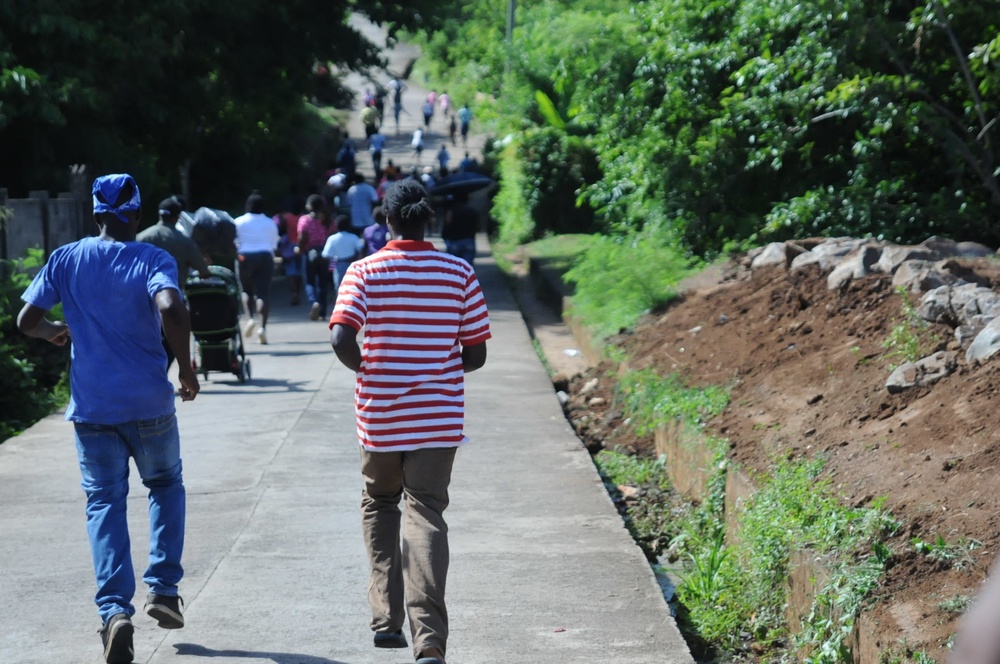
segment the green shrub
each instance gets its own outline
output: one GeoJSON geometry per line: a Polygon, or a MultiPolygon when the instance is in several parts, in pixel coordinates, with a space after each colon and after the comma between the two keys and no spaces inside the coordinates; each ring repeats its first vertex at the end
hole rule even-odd
{"type": "Polygon", "coordinates": [[[596,157],[584,138],[569,135],[557,128],[545,127],[524,132],[518,150],[518,157],[522,164],[524,195],[533,221],[535,239],[550,233],[592,233],[600,229],[596,228],[594,212],[588,204],[578,204],[577,199],[582,188],[597,181],[600,175],[596,157]]]}
{"type": "Polygon", "coordinates": [[[525,185],[526,177],[515,146],[509,144],[500,153],[499,163],[500,183],[498,192],[493,202],[492,213],[499,223],[498,242],[507,245],[520,245],[533,239],[535,228],[528,200],[525,195],[525,185]]]}
{"type": "MultiPolygon", "coordinates": [[[[33,249],[22,259],[0,262],[0,415],[0,441],[18,433],[49,413],[68,399],[67,373],[69,357],[69,347],[60,348],[46,341],[26,337],[16,328],[16,317],[23,305],[20,296],[31,281],[30,274],[44,264],[44,255],[41,249],[33,249]]],[[[58,308],[53,314],[56,318],[62,314],[58,308]]]]}
{"type": "Polygon", "coordinates": [[[676,297],[676,285],[694,268],[694,262],[660,237],[633,233],[625,236],[599,237],[574,266],[564,277],[576,285],[572,305],[572,313],[588,323],[593,333],[599,337],[607,337],[633,325],[643,313],[664,305],[676,297]]]}

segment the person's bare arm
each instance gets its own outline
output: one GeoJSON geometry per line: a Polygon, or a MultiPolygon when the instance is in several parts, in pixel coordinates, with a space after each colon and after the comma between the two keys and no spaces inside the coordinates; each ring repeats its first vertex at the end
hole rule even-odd
{"type": "Polygon", "coordinates": [[[187,309],[178,291],[172,288],[166,288],[156,293],[156,303],[161,317],[164,334],[178,363],[180,386],[178,393],[184,401],[189,401],[195,398],[200,389],[199,381],[191,365],[190,350],[190,321],[187,309]]]}
{"type": "Polygon", "coordinates": [[[463,346],[462,353],[463,368],[465,373],[471,372],[483,367],[487,358],[487,347],[485,342],[468,346],[463,346]]]}
{"type": "Polygon", "coordinates": [[[200,278],[205,279],[209,278],[212,274],[209,270],[209,262],[194,242],[192,240],[190,248],[191,253],[189,258],[191,266],[194,269],[198,272],[200,278]]]}
{"type": "Polygon", "coordinates": [[[361,350],[357,342],[358,331],[347,325],[336,323],[331,330],[331,344],[340,362],[349,369],[355,372],[359,371],[362,359],[361,350]]]}
{"type": "Polygon", "coordinates": [[[35,305],[29,303],[24,306],[18,315],[17,324],[19,330],[28,336],[47,340],[57,346],[63,346],[70,340],[69,329],[63,321],[51,321],[46,318],[47,311],[35,305]]]}

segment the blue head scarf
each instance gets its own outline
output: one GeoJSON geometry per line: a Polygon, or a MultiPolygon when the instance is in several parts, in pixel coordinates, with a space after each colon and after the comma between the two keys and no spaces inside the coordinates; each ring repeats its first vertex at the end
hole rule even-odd
{"type": "Polygon", "coordinates": [[[94,213],[112,213],[122,222],[129,224],[129,220],[122,212],[139,210],[141,206],[140,190],[130,174],[111,174],[98,177],[94,181],[92,190],[94,213]],[[133,186],[132,198],[116,207],[114,204],[122,190],[128,183],[133,186]]]}

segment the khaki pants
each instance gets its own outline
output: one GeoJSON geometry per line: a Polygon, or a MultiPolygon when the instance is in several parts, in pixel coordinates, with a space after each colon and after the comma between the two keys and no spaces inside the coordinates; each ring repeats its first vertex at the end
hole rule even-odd
{"type": "Polygon", "coordinates": [[[404,452],[370,452],[361,448],[362,470],[365,485],[361,505],[363,534],[371,568],[368,597],[372,612],[372,631],[395,631],[401,629],[405,616],[409,621],[414,654],[418,656],[425,650],[435,647],[445,653],[448,634],[448,621],[445,599],[446,580],[449,563],[448,528],[442,516],[449,503],[448,491],[456,448],[451,447],[404,452]],[[402,497],[405,505],[405,515],[402,519],[402,542],[400,536],[401,513],[399,506],[402,497]]]}

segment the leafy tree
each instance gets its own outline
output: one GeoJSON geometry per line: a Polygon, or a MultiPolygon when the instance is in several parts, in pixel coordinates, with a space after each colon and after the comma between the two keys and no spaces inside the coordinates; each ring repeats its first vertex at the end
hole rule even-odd
{"type": "Polygon", "coordinates": [[[449,66],[478,67],[481,96],[478,117],[494,116],[497,132],[529,135],[539,124],[585,137],[601,168],[600,178],[583,186],[581,198],[612,233],[651,228],[703,255],[762,240],[829,234],[871,235],[895,241],[918,241],[933,233],[1000,244],[1000,190],[996,146],[1000,115],[999,2],[959,3],[948,0],[822,0],[808,4],[793,0],[674,0],[623,5],[549,1],[526,2],[510,49],[503,45],[497,3],[472,0],[463,7],[466,24],[449,26],[448,39],[434,38],[432,52],[449,66]],[[470,45],[461,35],[482,37],[470,45]]]}
{"type": "Polygon", "coordinates": [[[180,169],[192,174],[196,199],[243,197],[264,170],[296,174],[299,166],[289,148],[290,136],[301,121],[303,96],[314,90],[322,72],[376,66],[380,61],[378,49],[347,20],[353,11],[389,25],[391,33],[403,26],[433,27],[434,6],[447,12],[450,3],[357,1],[347,3],[294,0],[278,3],[253,0],[168,0],[139,7],[123,0],[35,0],[29,9],[23,1],[0,3],[0,154],[0,182],[16,193],[32,188],[51,188],[63,178],[69,163],[88,163],[97,171],[129,169],[156,189],[177,189],[180,169]]]}

